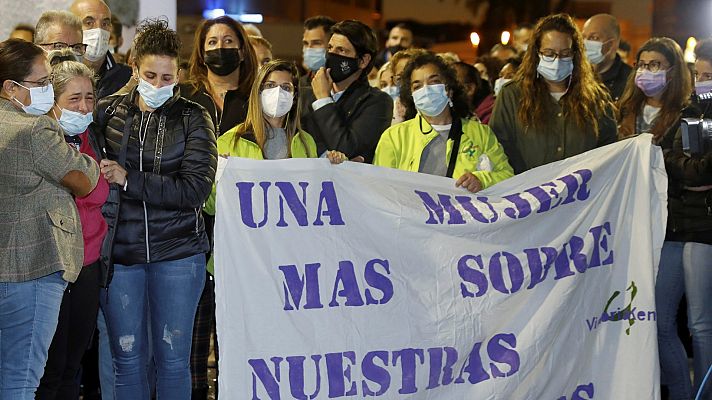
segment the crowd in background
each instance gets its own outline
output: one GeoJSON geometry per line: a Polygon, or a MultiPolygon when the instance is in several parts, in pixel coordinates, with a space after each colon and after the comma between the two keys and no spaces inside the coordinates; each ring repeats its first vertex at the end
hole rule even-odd
{"type": "MultiPolygon", "coordinates": [[[[215,299],[212,254],[217,158],[231,156],[266,160],[326,157],[333,163],[358,162],[451,178],[455,187],[474,193],[522,172],[647,132],[663,152],[669,181],[667,233],[655,284],[661,379],[666,399],[692,399],[712,362],[712,307],[705,301],[712,292],[712,152],[684,153],[680,118],[704,118],[709,108],[701,95],[712,92],[712,40],[702,40],[695,49],[696,62],[686,64],[679,44],[666,37],[649,38],[633,57],[614,16],[594,15],[580,29],[567,14],[550,15],[514,30],[512,44],[497,45],[470,65],[453,53],[437,54],[414,46],[413,30],[401,23],[391,29],[384,44],[364,22],[316,16],[304,21],[301,61],[273,59],[272,45],[255,26],[242,24],[226,16],[202,21],[196,31],[189,61],[179,59],[183,45],[164,19],[142,20],[127,54],[121,54],[121,24],[102,0],[75,0],[69,10],[47,10],[33,26],[17,25],[10,39],[0,43],[0,249],[0,399],[79,399],[98,395],[81,386],[81,372],[99,370],[102,399],[206,399],[208,395],[208,360],[215,335],[215,299]],[[683,295],[687,301],[687,322],[692,339],[694,380],[678,329],[678,311],[683,295]],[[95,341],[100,361],[87,361],[84,354],[95,341]]],[[[710,384],[701,398],[712,399],[710,384]]]]}

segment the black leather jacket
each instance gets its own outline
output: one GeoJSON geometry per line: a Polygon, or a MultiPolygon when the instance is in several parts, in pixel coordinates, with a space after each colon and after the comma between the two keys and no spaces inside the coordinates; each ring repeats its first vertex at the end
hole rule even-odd
{"type": "Polygon", "coordinates": [[[105,142],[107,158],[121,163],[122,145],[126,146],[124,167],[128,172],[126,190],[115,184],[111,185],[109,197],[102,211],[110,227],[102,251],[101,263],[129,265],[180,259],[210,250],[201,211],[202,206],[211,191],[217,165],[217,148],[212,121],[204,108],[179,96],[179,91],[175,89],[173,97],[153,112],[141,112],[136,105],[137,92],[134,88],[128,95],[108,96],[97,104],[95,119],[105,142]]]}

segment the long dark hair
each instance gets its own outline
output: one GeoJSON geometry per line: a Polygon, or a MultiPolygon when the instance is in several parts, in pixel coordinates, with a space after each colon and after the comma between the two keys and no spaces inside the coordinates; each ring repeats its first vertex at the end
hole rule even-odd
{"type": "MultiPolygon", "coordinates": [[[[657,37],[647,40],[636,54],[636,64],[639,63],[641,52],[652,51],[662,54],[671,66],[667,73],[668,81],[667,86],[661,98],[663,105],[652,128],[653,140],[660,141],[670,128],[678,122],[682,110],[688,103],[692,88],[690,73],[685,63],[682,51],[679,45],[671,39],[664,37],[657,37]]],[[[635,134],[635,118],[641,111],[647,97],[635,83],[636,71],[630,74],[624,93],[620,100],[619,137],[631,136],[635,134]],[[620,123],[625,119],[633,123],[620,123]]]]}
{"type": "Polygon", "coordinates": [[[573,71],[570,77],[570,84],[567,92],[561,99],[562,109],[567,117],[572,116],[579,128],[593,127],[592,134],[598,135],[598,119],[613,104],[607,90],[597,79],[592,66],[585,55],[582,36],[574,22],[568,14],[557,14],[542,18],[537,24],[522,62],[514,79],[520,83],[522,94],[518,113],[518,117],[524,127],[543,127],[546,123],[548,114],[544,111],[548,107],[549,89],[543,78],[540,78],[537,69],[542,38],[544,34],[550,31],[557,31],[570,36],[572,40],[573,60],[573,71]]]}
{"type": "Polygon", "coordinates": [[[241,24],[227,16],[222,16],[216,18],[202,21],[196,31],[194,38],[193,48],[190,60],[190,69],[189,73],[191,85],[195,91],[199,90],[202,86],[208,87],[207,80],[208,70],[204,60],[205,50],[205,40],[208,32],[212,26],[219,24],[223,24],[229,27],[236,35],[242,54],[242,61],[239,67],[240,69],[238,84],[238,92],[246,98],[249,96],[258,69],[258,65],[255,53],[253,48],[249,42],[247,34],[241,24]]]}
{"type": "Polygon", "coordinates": [[[407,65],[401,76],[400,87],[400,101],[406,107],[405,120],[411,119],[416,116],[417,111],[413,100],[411,88],[412,76],[413,71],[427,65],[433,65],[438,69],[440,74],[443,78],[446,88],[450,93],[452,104],[451,111],[453,119],[471,118],[472,114],[463,88],[457,79],[456,71],[441,58],[431,52],[425,52],[414,57],[407,65]]]}

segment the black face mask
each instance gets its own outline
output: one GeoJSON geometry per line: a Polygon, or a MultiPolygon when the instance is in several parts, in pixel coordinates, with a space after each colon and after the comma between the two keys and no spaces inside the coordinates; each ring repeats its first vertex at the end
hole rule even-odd
{"type": "Polygon", "coordinates": [[[219,76],[226,76],[236,70],[242,61],[239,53],[239,49],[235,48],[218,48],[220,49],[209,50],[205,52],[205,64],[213,73],[219,76]]]}
{"type": "Polygon", "coordinates": [[[396,54],[398,52],[406,49],[406,48],[399,45],[394,45],[396,46],[391,46],[387,47],[388,52],[392,55],[396,54]]]}
{"type": "Polygon", "coordinates": [[[358,58],[355,58],[343,56],[333,53],[327,53],[325,67],[330,70],[330,75],[333,81],[338,83],[348,78],[359,71],[358,65],[359,61],[358,58]]]}

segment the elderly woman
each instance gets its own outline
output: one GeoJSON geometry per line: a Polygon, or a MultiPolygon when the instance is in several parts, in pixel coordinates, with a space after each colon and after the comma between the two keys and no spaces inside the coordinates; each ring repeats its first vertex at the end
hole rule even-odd
{"type": "Polygon", "coordinates": [[[54,103],[53,89],[49,79],[49,68],[44,51],[33,44],[17,39],[11,39],[0,43],[0,163],[4,168],[0,179],[0,301],[0,399],[34,399],[55,330],[62,297],[67,284],[76,280],[82,268],[83,248],[80,220],[72,195],[83,197],[90,193],[97,184],[99,168],[93,159],[72,149],[65,141],[57,123],[45,116],[54,103]]]}
{"type": "MultiPolygon", "coordinates": [[[[61,304],[57,328],[49,352],[47,364],[36,395],[37,400],[79,398],[79,385],[76,378],[84,353],[88,346],[94,331],[99,304],[100,286],[106,286],[107,271],[102,268],[99,258],[101,246],[107,232],[107,225],[100,211],[108,196],[109,186],[105,178],[100,178],[96,187],[87,196],[75,198],[81,224],[84,243],[83,266],[76,281],[68,285],[61,304]]],[[[77,60],[71,48],[59,51],[52,51],[48,56],[51,67],[51,79],[55,95],[55,104],[49,114],[57,120],[67,143],[97,161],[101,161],[103,145],[99,144],[92,121],[95,98],[95,74],[86,66],[77,60]]]]}

